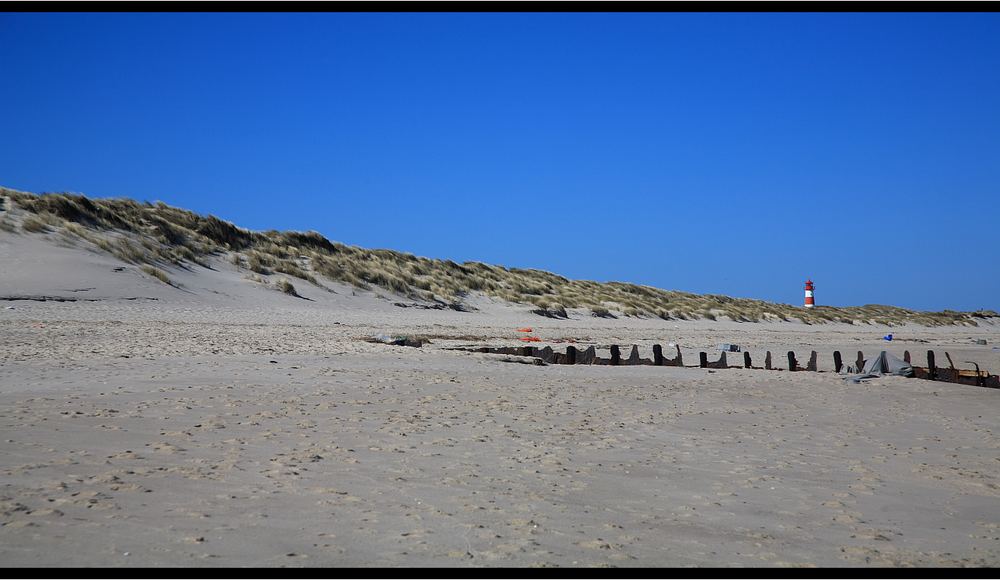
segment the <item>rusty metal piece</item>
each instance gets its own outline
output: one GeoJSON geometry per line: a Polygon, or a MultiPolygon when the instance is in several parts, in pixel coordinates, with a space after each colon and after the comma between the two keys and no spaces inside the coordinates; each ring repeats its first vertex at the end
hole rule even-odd
{"type": "MultiPolygon", "coordinates": [[[[982,386],[985,377],[981,374],[979,365],[972,361],[964,361],[975,366],[975,374],[977,382],[977,386],[982,386]]],[[[988,373],[985,374],[988,376],[988,373]]]]}

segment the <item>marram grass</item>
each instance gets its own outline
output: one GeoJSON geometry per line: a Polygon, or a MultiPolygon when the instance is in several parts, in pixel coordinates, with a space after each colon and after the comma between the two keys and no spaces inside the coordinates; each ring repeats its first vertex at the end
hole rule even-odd
{"type": "MultiPolygon", "coordinates": [[[[458,301],[473,291],[510,302],[534,306],[537,312],[560,316],[568,309],[587,309],[596,316],[654,317],[666,320],[727,319],[745,323],[798,319],[807,324],[842,323],[892,325],[911,323],[933,326],[957,324],[975,326],[978,320],[1000,316],[994,311],[959,312],[951,310],[924,312],[883,305],[848,307],[819,306],[811,309],[750,299],[716,295],[702,295],[619,282],[573,280],[545,271],[425,258],[391,250],[361,248],[330,241],[317,232],[248,231],[211,215],[205,216],[158,202],[142,203],[127,199],[93,199],[69,193],[35,194],[0,188],[0,196],[29,214],[21,221],[24,232],[62,231],[82,239],[124,261],[153,268],[163,264],[189,267],[189,263],[204,265],[207,257],[222,256],[238,267],[263,276],[279,273],[320,285],[323,278],[365,289],[381,288],[415,300],[458,301]]],[[[283,278],[279,288],[294,291],[291,281],[283,278]]],[[[5,219],[5,230],[13,229],[5,219]]]]}

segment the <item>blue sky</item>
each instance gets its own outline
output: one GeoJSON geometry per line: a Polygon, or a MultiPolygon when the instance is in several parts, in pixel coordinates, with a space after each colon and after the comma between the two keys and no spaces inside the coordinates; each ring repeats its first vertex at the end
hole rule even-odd
{"type": "Polygon", "coordinates": [[[0,14],[0,185],[31,191],[75,191],[98,197],[124,196],[167,203],[222,217],[252,229],[313,229],[344,243],[401,250],[425,256],[545,269],[574,278],[629,281],[666,288],[801,303],[805,277],[815,280],[817,303],[837,305],[880,303],[923,309],[1000,309],[999,227],[1000,203],[1000,14],[0,14]]]}

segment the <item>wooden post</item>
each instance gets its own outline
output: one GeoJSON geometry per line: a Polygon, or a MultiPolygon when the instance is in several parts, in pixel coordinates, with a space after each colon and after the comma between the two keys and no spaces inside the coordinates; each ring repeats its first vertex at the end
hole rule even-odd
{"type": "Polygon", "coordinates": [[[751,357],[750,353],[746,350],[744,353],[744,368],[748,369],[752,368],[751,357]]]}
{"type": "Polygon", "coordinates": [[[625,364],[630,365],[637,365],[641,364],[641,361],[637,345],[633,345],[630,354],[628,358],[625,362],[625,364]]]}
{"type": "Polygon", "coordinates": [[[699,352],[699,367],[702,368],[707,368],[708,364],[708,362],[707,353],[703,352],[699,352]]]}
{"type": "Polygon", "coordinates": [[[788,351],[787,355],[788,361],[788,370],[793,372],[798,370],[797,367],[797,362],[793,351],[788,351]]]}
{"type": "Polygon", "coordinates": [[[766,351],[765,364],[765,369],[768,370],[772,370],[772,356],[770,351],[766,351]]]}
{"type": "Polygon", "coordinates": [[[596,357],[596,349],[594,346],[590,346],[583,352],[578,354],[577,359],[577,364],[594,364],[596,357]]]}
{"type": "Polygon", "coordinates": [[[576,364],[576,355],[577,351],[575,346],[569,345],[566,349],[565,364],[569,364],[571,365],[576,364]]]}
{"type": "Polygon", "coordinates": [[[617,345],[613,345],[610,347],[611,355],[610,365],[620,365],[621,359],[620,349],[617,345]]]}
{"type": "Polygon", "coordinates": [[[936,374],[935,356],[933,350],[928,350],[927,355],[928,379],[932,380],[936,379],[936,374]]]}
{"type": "Polygon", "coordinates": [[[903,359],[906,363],[910,364],[911,362],[911,356],[908,350],[905,350],[903,359]]]}
{"type": "Polygon", "coordinates": [[[856,369],[858,373],[862,372],[864,365],[864,356],[862,351],[858,351],[856,365],[856,369]]]}
{"type": "Polygon", "coordinates": [[[817,370],[817,355],[816,351],[811,351],[810,359],[808,361],[806,370],[816,372],[817,370]]]}
{"type": "Polygon", "coordinates": [[[843,366],[842,362],[841,353],[838,351],[834,351],[833,355],[834,359],[835,372],[840,373],[843,366]]]}
{"type": "Polygon", "coordinates": [[[653,344],[654,366],[662,366],[664,359],[662,352],[662,347],[658,344],[653,344]]]}

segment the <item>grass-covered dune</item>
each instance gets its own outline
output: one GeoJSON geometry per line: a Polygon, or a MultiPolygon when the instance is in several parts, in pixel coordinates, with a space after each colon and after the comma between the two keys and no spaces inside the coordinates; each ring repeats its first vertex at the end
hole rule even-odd
{"type": "Polygon", "coordinates": [[[890,325],[913,323],[925,325],[977,325],[977,320],[1000,317],[995,311],[960,312],[954,311],[924,312],[883,305],[848,307],[819,306],[810,310],[796,306],[720,295],[702,295],[626,283],[573,280],[545,271],[425,258],[391,250],[361,248],[331,241],[316,232],[249,231],[212,215],[204,216],[159,202],[145,203],[127,199],[95,199],[68,193],[33,194],[0,187],[0,235],[49,232],[69,243],[88,243],[124,261],[142,266],[146,273],[170,284],[162,268],[169,266],[188,268],[192,264],[207,265],[206,257],[222,256],[252,276],[282,273],[320,286],[324,278],[366,289],[380,287],[411,299],[453,303],[474,291],[515,303],[534,305],[539,314],[564,318],[567,308],[587,308],[594,316],[657,317],[664,319],[729,319],[741,322],[773,321],[795,319],[810,324],[831,322],[890,325]],[[25,212],[19,219],[8,217],[14,207],[25,212]]]}

